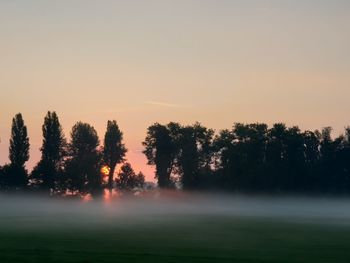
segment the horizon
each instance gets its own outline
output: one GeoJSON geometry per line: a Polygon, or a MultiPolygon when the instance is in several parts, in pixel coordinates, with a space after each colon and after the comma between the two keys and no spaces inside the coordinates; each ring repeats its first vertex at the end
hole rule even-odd
{"type": "MultiPolygon", "coordinates": [[[[125,159],[125,163],[130,163],[136,172],[142,172],[145,176],[146,180],[150,182],[156,182],[155,173],[155,169],[154,165],[147,164],[147,160],[143,152],[144,148],[141,141],[140,143],[140,147],[138,151],[130,151],[124,139],[123,141],[126,145],[128,151],[127,151],[125,159]]],[[[30,134],[29,133],[30,151],[30,157],[26,165],[30,172],[38,162],[41,158],[41,154],[40,147],[42,146],[42,142],[33,144],[39,148],[37,149],[33,149],[33,145],[30,138],[30,134]],[[32,155],[33,151],[38,156],[34,155],[34,161],[32,155]]],[[[328,127],[332,128],[332,138],[336,138],[338,136],[345,135],[345,128],[350,127],[350,125],[345,125],[342,131],[336,134],[333,127],[329,126],[321,127],[318,129],[303,129],[298,125],[293,125],[289,126],[286,122],[275,122],[278,123],[282,123],[287,125],[287,127],[299,127],[303,132],[308,130],[313,131],[319,130],[320,132],[322,128],[328,127]]],[[[104,131],[98,130],[96,129],[99,139],[99,147],[102,147],[103,145],[104,134],[106,130],[106,126],[104,131]]],[[[62,126],[65,137],[68,143],[70,143],[70,136],[71,128],[67,133],[65,128],[62,126]]],[[[226,128],[217,129],[210,127],[206,127],[214,130],[215,134],[219,134],[220,131],[226,128]]],[[[9,163],[9,158],[3,158],[5,156],[1,156],[2,158],[7,160],[2,164],[0,162],[0,166],[9,163]]],[[[117,165],[117,170],[116,168],[115,174],[117,174],[120,168],[124,162],[117,165]]],[[[227,129],[231,130],[236,122],[233,122],[231,126],[227,129]]],[[[8,140],[10,139],[11,127],[9,127],[9,133],[8,140]]],[[[266,123],[270,129],[274,123],[270,124],[266,123]]],[[[184,125],[191,125],[195,123],[195,122],[191,123],[187,123],[184,125]]],[[[122,129],[123,134],[123,138],[125,138],[125,134],[122,129]]],[[[254,122],[256,123],[263,124],[263,122],[254,122]]],[[[76,121],[73,125],[77,123],[82,121],[76,121]]],[[[93,126],[95,126],[91,123],[87,123],[93,126]]],[[[146,128],[144,133],[146,137],[146,128]]],[[[59,114],[58,116],[62,124],[59,114]]],[[[40,132],[42,127],[40,125],[40,132]]],[[[28,126],[25,121],[25,125],[28,126]]],[[[247,122],[242,124],[248,124],[247,122]]],[[[0,145],[2,142],[0,139],[0,145]]]]}

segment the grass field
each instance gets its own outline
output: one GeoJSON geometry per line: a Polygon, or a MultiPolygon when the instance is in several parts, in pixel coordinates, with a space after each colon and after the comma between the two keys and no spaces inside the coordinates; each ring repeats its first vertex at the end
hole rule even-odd
{"type": "Polygon", "coordinates": [[[54,213],[34,215],[36,211],[24,218],[10,213],[0,218],[0,262],[133,262],[350,262],[350,226],[346,224],[332,224],[302,220],[293,220],[253,216],[241,216],[206,214],[194,214],[190,215],[172,214],[163,215],[148,214],[143,216],[142,220],[124,218],[106,217],[102,223],[83,219],[80,223],[78,218],[73,216],[74,225],[57,219],[54,213]]]}

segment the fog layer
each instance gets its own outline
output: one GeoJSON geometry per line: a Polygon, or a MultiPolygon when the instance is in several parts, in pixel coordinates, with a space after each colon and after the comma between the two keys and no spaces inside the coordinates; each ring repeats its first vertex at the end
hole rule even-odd
{"type": "Polygon", "coordinates": [[[259,197],[187,194],[179,196],[166,193],[158,193],[149,197],[116,198],[108,201],[102,200],[90,201],[32,197],[33,196],[0,196],[0,228],[4,229],[9,228],[41,228],[48,227],[52,228],[71,227],[114,226],[118,227],[130,224],[157,224],[192,219],[201,220],[218,217],[230,220],[239,218],[275,220],[297,223],[309,223],[343,225],[350,223],[350,199],[285,197],[274,198],[270,197],[259,197]]]}

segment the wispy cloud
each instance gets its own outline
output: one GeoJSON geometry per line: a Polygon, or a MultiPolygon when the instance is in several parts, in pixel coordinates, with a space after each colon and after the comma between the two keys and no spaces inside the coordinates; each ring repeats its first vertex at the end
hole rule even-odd
{"type": "Polygon", "coordinates": [[[146,101],[145,104],[147,104],[159,106],[171,108],[183,108],[187,106],[182,105],[169,103],[165,102],[153,101],[146,101]]]}

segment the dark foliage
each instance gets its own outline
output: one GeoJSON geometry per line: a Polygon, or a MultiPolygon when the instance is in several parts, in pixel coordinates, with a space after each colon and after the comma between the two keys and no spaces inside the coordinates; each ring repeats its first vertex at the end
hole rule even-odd
{"type": "Polygon", "coordinates": [[[43,143],[41,149],[40,148],[42,154],[41,159],[37,165],[32,171],[31,176],[32,185],[37,188],[47,191],[59,190],[59,185],[60,181],[59,175],[62,171],[63,159],[65,155],[65,151],[66,143],[61,125],[60,124],[57,114],[49,111],[44,119],[44,123],[42,127],[43,139],[43,143]]]}
{"type": "Polygon", "coordinates": [[[65,182],[66,188],[73,192],[76,191],[83,194],[88,193],[97,194],[101,192],[102,179],[100,173],[101,162],[102,156],[98,150],[99,142],[98,136],[96,131],[93,127],[85,123],[79,122],[73,126],[71,133],[71,141],[69,145],[68,157],[65,163],[65,182]]]}
{"type": "Polygon", "coordinates": [[[143,188],[143,187],[145,183],[145,179],[144,175],[140,172],[139,174],[136,174],[130,164],[131,163],[125,163],[121,168],[120,173],[119,171],[118,176],[115,181],[116,181],[116,185],[118,189],[123,190],[131,190],[135,188],[143,188]]]}
{"type": "MultiPolygon", "coordinates": [[[[149,127],[143,145],[148,164],[155,166],[155,177],[160,188],[169,188],[180,187],[186,190],[211,189],[251,193],[295,193],[318,194],[350,194],[350,128],[346,128],[344,135],[333,137],[331,128],[327,127],[319,131],[301,131],[297,126],[289,127],[282,123],[277,123],[270,127],[262,123],[244,124],[236,122],[230,130],[223,130],[215,135],[214,131],[198,124],[183,126],[178,123],[171,122],[165,125],[157,123],[149,127]]],[[[48,112],[42,125],[43,134],[42,157],[30,175],[30,182],[34,189],[41,189],[54,193],[100,194],[104,186],[112,189],[114,172],[117,164],[125,162],[126,147],[123,143],[123,135],[115,121],[108,121],[103,148],[99,149],[99,141],[96,130],[88,124],[79,122],[72,128],[70,144],[66,144],[61,126],[55,112],[48,112]],[[104,183],[100,168],[105,165],[109,166],[108,182],[104,183]]],[[[27,188],[28,177],[25,165],[29,158],[29,140],[26,127],[21,114],[17,114],[12,123],[9,158],[11,162],[0,168],[0,189],[4,191],[27,188]]],[[[115,181],[119,189],[127,190],[142,187],[145,179],[142,173],[136,174],[129,163],[124,163],[115,181]]]]}
{"type": "Polygon", "coordinates": [[[270,128],[265,124],[258,123],[250,124],[235,123],[232,130],[224,130],[214,137],[214,131],[206,128],[197,123],[191,126],[182,126],[176,123],[165,125],[156,124],[149,127],[147,136],[144,143],[146,155],[150,165],[156,165],[156,177],[160,187],[168,186],[163,182],[179,182],[182,189],[221,189],[225,190],[252,193],[305,193],[348,194],[350,190],[350,128],[346,129],[345,135],[332,139],[331,128],[327,127],[320,131],[302,131],[297,127],[287,127],[282,123],[275,124],[270,128]]]}
{"type": "Polygon", "coordinates": [[[112,121],[108,121],[107,125],[107,129],[105,134],[103,152],[103,159],[105,163],[110,169],[108,177],[108,188],[112,190],[113,184],[113,176],[115,171],[116,165],[124,161],[125,153],[126,155],[127,150],[122,142],[123,138],[123,135],[118,126],[116,121],[114,120],[112,121]]]}
{"type": "Polygon", "coordinates": [[[345,194],[350,192],[349,180],[350,176],[349,164],[350,158],[348,128],[345,135],[332,140],[330,128],[324,128],[322,132],[302,131],[297,127],[288,128],[283,123],[275,124],[269,130],[265,124],[244,124],[236,123],[231,131],[223,131],[215,139],[215,146],[218,158],[215,173],[219,176],[221,187],[227,189],[248,192],[291,193],[322,193],[345,194]]]}
{"type": "Polygon", "coordinates": [[[181,184],[184,189],[197,189],[208,184],[206,175],[211,176],[211,169],[213,154],[212,144],[214,131],[206,128],[197,123],[195,125],[182,127],[178,130],[179,134],[179,138],[177,142],[178,153],[176,165],[180,178],[181,184]]]}
{"type": "Polygon", "coordinates": [[[10,164],[6,165],[2,170],[2,176],[3,188],[16,189],[22,189],[26,188],[28,181],[28,176],[27,171],[25,168],[25,164],[29,159],[29,150],[30,146],[29,143],[29,139],[27,131],[27,127],[25,125],[21,114],[19,113],[13,118],[12,123],[10,143],[9,154],[10,164]]]}
{"type": "Polygon", "coordinates": [[[162,188],[170,188],[174,187],[175,182],[172,180],[171,175],[173,171],[175,163],[175,159],[178,153],[178,150],[176,146],[176,135],[178,135],[179,125],[175,123],[171,123],[166,126],[156,123],[148,128],[146,139],[143,143],[145,147],[144,153],[148,160],[148,164],[156,166],[156,172],[155,176],[158,181],[158,186],[162,188]]]}

